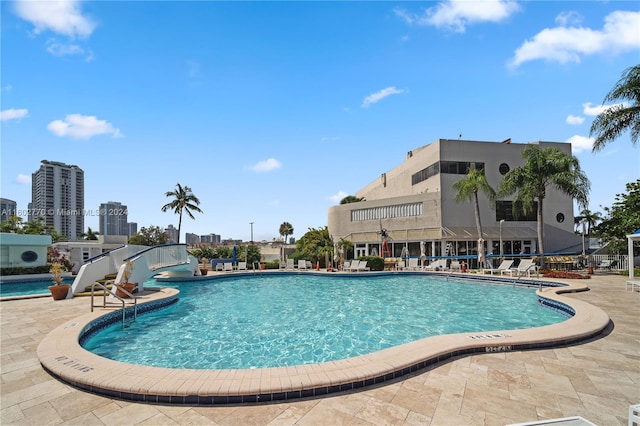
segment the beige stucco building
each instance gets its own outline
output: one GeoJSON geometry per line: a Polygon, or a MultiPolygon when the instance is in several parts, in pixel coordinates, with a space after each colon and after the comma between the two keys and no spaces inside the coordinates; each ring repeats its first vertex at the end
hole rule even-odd
{"type": "MultiPolygon", "coordinates": [[[[453,184],[464,177],[470,167],[483,168],[490,186],[497,189],[504,174],[523,163],[522,152],[526,145],[517,143],[440,139],[432,143],[409,151],[404,162],[389,171],[381,171],[379,177],[356,193],[356,197],[363,197],[365,201],[330,207],[328,214],[328,230],[336,242],[341,238],[354,242],[354,257],[376,254],[386,257],[401,257],[406,246],[409,256],[421,256],[421,241],[427,258],[443,256],[467,257],[473,264],[478,252],[478,241],[473,204],[469,202],[456,203],[453,184]],[[388,239],[389,252],[383,247],[381,232],[384,228],[388,239]]],[[[513,217],[510,200],[498,200],[491,206],[486,196],[479,194],[479,201],[485,253],[499,255],[501,238],[504,254],[537,253],[536,212],[525,217],[513,217]]],[[[543,205],[545,252],[578,252],[581,247],[581,239],[574,232],[573,199],[549,187],[543,205]]],[[[553,146],[571,155],[571,145],[567,143],[547,142],[532,142],[544,148],[553,146]]]]}

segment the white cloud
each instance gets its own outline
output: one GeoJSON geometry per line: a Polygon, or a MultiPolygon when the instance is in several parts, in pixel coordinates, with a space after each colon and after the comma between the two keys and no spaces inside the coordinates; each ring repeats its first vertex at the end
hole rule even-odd
{"type": "Polygon", "coordinates": [[[15,119],[20,119],[25,117],[28,116],[28,110],[26,109],[14,109],[13,108],[9,109],[0,111],[0,121],[4,122],[15,119]]]}
{"type": "Polygon", "coordinates": [[[575,154],[585,151],[589,151],[592,149],[594,138],[587,137],[585,136],[575,135],[571,137],[565,142],[571,143],[572,147],[572,152],[575,154]]]}
{"type": "Polygon", "coordinates": [[[47,44],[46,50],[50,53],[55,56],[80,55],[85,55],[85,57],[88,62],[94,59],[93,53],[91,51],[87,51],[82,47],[77,44],[67,43],[61,43],[53,39],[49,39],[46,44],[47,44]]]}
{"type": "Polygon", "coordinates": [[[581,23],[583,19],[582,15],[577,12],[573,11],[566,11],[568,12],[563,12],[558,15],[555,19],[556,23],[557,23],[561,26],[573,25],[577,25],[581,23]]]}
{"type": "Polygon", "coordinates": [[[363,100],[362,107],[367,108],[372,104],[376,103],[385,98],[392,95],[396,94],[400,94],[405,92],[405,90],[400,90],[393,86],[381,90],[368,96],[363,100]]]}
{"type": "Polygon", "coordinates": [[[22,184],[31,184],[32,180],[32,179],[31,175],[19,174],[18,174],[16,178],[16,182],[22,184]]]}
{"type": "Polygon", "coordinates": [[[566,118],[566,122],[571,125],[578,125],[582,124],[585,120],[585,118],[583,117],[571,115],[570,115],[566,118]]]}
{"type": "Polygon", "coordinates": [[[80,1],[72,0],[48,0],[46,1],[19,1],[15,2],[15,11],[18,16],[34,25],[34,32],[37,34],[47,30],[73,38],[78,37],[89,37],[97,25],[90,18],[83,16],[80,6],[80,1]]]}
{"type": "Polygon", "coordinates": [[[342,199],[349,195],[342,191],[339,191],[338,193],[329,197],[330,200],[335,203],[339,203],[342,199]]]}
{"type": "MultiPolygon", "coordinates": [[[[509,65],[516,68],[524,62],[540,59],[562,63],[574,62],[579,63],[582,56],[600,53],[614,54],[640,48],[640,12],[616,11],[605,17],[605,23],[601,30],[575,26],[569,27],[563,26],[543,29],[531,39],[524,42],[516,51],[509,65]]],[[[557,22],[566,22],[566,18],[560,18],[557,22]]]]}
{"type": "Polygon", "coordinates": [[[113,125],[104,120],[100,120],[93,116],[86,116],[79,114],[69,114],[62,120],[56,120],[48,124],[47,128],[54,134],[58,136],[67,136],[76,139],[88,139],[94,136],[104,134],[110,134],[114,137],[122,137],[120,130],[113,127],[113,125]]]}
{"type": "Polygon", "coordinates": [[[277,160],[273,158],[269,158],[269,159],[261,161],[252,166],[250,169],[257,173],[267,172],[281,168],[281,163],[277,160]]]}
{"type": "Polygon", "coordinates": [[[593,105],[589,102],[584,104],[583,105],[583,113],[586,115],[592,116],[596,116],[609,109],[620,105],[623,105],[623,103],[614,104],[608,105],[604,105],[590,106],[593,105]]]}
{"type": "Polygon", "coordinates": [[[445,28],[453,31],[461,33],[465,31],[467,26],[471,24],[483,22],[500,22],[519,10],[519,5],[514,0],[487,0],[483,1],[469,0],[447,0],[427,9],[426,9],[423,15],[409,13],[402,9],[398,8],[394,9],[395,14],[409,24],[423,26],[428,25],[445,28]]]}

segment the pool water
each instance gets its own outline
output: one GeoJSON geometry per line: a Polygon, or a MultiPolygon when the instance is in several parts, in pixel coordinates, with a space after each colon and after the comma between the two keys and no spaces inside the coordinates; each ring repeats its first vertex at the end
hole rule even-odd
{"type": "MultiPolygon", "coordinates": [[[[40,294],[50,294],[48,287],[52,285],[53,283],[51,279],[30,279],[26,280],[4,280],[0,281],[0,297],[6,297],[29,296],[40,294]]],[[[73,283],[73,278],[63,280],[63,283],[68,284],[73,283]]]]}
{"type": "Polygon", "coordinates": [[[358,356],[434,335],[529,328],[561,322],[568,317],[539,305],[534,289],[501,284],[413,275],[393,275],[372,277],[294,275],[251,276],[173,283],[180,291],[180,300],[171,306],[140,316],[130,327],[123,329],[121,323],[116,323],[88,337],[82,344],[84,348],[103,357],[130,363],[170,368],[217,369],[274,367],[324,362],[358,356]]]}

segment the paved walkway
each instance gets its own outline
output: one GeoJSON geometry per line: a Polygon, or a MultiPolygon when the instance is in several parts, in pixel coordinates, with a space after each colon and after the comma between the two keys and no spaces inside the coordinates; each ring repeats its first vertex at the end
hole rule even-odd
{"type": "Polygon", "coordinates": [[[1,352],[0,425],[56,425],[60,424],[107,425],[373,425],[498,425],[559,417],[580,416],[598,425],[627,425],[628,405],[640,403],[640,292],[625,291],[625,277],[597,274],[588,283],[592,290],[568,296],[597,305],[607,312],[614,324],[604,337],[579,345],[554,349],[477,355],[462,357],[379,386],[323,398],[271,404],[213,407],[190,407],[135,404],[102,397],[79,391],[58,381],[42,370],[35,350],[44,336],[59,325],[89,311],[89,300],[85,297],[57,303],[48,298],[0,302],[1,352]]]}

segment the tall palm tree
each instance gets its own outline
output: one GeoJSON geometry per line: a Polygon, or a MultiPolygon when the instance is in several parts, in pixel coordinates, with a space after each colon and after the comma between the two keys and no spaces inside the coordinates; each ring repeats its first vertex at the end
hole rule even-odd
{"type": "Polygon", "coordinates": [[[284,222],[280,225],[279,229],[279,233],[283,238],[284,244],[288,243],[287,242],[287,238],[288,236],[293,234],[294,230],[293,226],[288,222],[284,222]]]}
{"type": "Polygon", "coordinates": [[[537,200],[537,226],[538,248],[541,258],[541,267],[545,266],[543,231],[543,205],[546,194],[547,187],[551,186],[575,199],[580,207],[586,208],[588,201],[588,195],[590,188],[590,183],[586,175],[581,169],[577,158],[554,147],[542,148],[536,145],[529,145],[523,150],[522,155],[525,161],[523,165],[509,171],[504,177],[498,190],[498,196],[503,197],[515,194],[513,201],[513,210],[528,212],[533,210],[537,200]]]}
{"type": "Polygon", "coordinates": [[[180,241],[181,225],[182,221],[183,211],[186,212],[191,219],[196,219],[191,211],[202,213],[202,210],[197,206],[200,204],[200,200],[193,194],[191,188],[177,183],[175,191],[169,191],[164,194],[168,197],[173,197],[172,201],[162,206],[161,210],[165,212],[170,209],[175,213],[179,215],[178,234],[178,244],[180,241]]]}
{"type": "Polygon", "coordinates": [[[636,65],[626,69],[623,73],[620,79],[613,88],[605,97],[603,102],[622,102],[607,109],[598,115],[592,123],[590,130],[590,136],[595,136],[595,140],[592,148],[592,152],[600,151],[606,144],[613,141],[622,133],[629,129],[633,146],[637,143],[640,132],[640,65],[636,65]]]}
{"type": "Polygon", "coordinates": [[[590,235],[590,231],[591,227],[596,225],[600,221],[602,220],[602,214],[599,212],[593,212],[588,209],[583,209],[580,213],[580,221],[585,220],[587,227],[587,235],[590,235]]]}
{"type": "Polygon", "coordinates": [[[473,168],[468,171],[466,177],[458,181],[453,184],[453,189],[457,191],[455,198],[455,202],[469,201],[474,203],[475,221],[478,234],[478,240],[482,239],[482,230],[479,205],[478,196],[478,192],[481,192],[487,196],[491,203],[495,198],[496,192],[489,184],[483,170],[473,168]]]}

